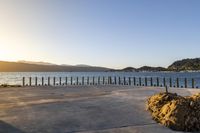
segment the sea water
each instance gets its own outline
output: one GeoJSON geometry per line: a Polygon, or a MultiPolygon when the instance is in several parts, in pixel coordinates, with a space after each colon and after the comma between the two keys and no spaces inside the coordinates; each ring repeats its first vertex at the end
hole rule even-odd
{"type": "Polygon", "coordinates": [[[179,78],[180,84],[180,86],[184,86],[184,79],[187,78],[188,80],[188,87],[191,87],[191,81],[193,77],[195,81],[195,87],[200,87],[200,72],[0,72],[0,84],[8,84],[15,85],[17,84],[22,85],[22,78],[25,77],[27,78],[32,76],[34,81],[34,77],[38,77],[38,85],[41,81],[41,78],[44,77],[45,83],[48,77],[54,78],[53,77],[59,78],[60,77],[80,77],[78,78],[85,77],[110,77],[122,77],[120,78],[127,77],[136,77],[136,79],[140,77],[141,77],[143,81],[145,76],[146,77],[148,78],[148,84],[150,84],[150,79],[152,76],[154,84],[155,84],[157,76],[160,80],[160,83],[161,85],[164,77],[166,78],[166,82],[169,82],[169,78],[172,78],[173,85],[177,84],[176,83],[176,79],[179,78]]]}

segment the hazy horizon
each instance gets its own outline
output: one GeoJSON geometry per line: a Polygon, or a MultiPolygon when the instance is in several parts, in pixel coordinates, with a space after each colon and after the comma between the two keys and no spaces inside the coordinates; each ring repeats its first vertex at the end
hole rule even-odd
{"type": "Polygon", "coordinates": [[[189,1],[187,0],[170,0],[166,1],[156,0],[94,0],[68,0],[64,1],[60,0],[51,0],[47,1],[43,0],[4,0],[0,2],[0,54],[1,52],[0,60],[5,61],[16,61],[20,60],[33,61],[42,61],[51,63],[72,65],[83,64],[94,66],[99,66],[111,68],[137,67],[146,66],[157,66],[166,67],[175,61],[186,58],[194,58],[199,57],[200,41],[199,35],[200,31],[200,19],[199,15],[200,9],[200,1],[196,0],[189,1]]]}

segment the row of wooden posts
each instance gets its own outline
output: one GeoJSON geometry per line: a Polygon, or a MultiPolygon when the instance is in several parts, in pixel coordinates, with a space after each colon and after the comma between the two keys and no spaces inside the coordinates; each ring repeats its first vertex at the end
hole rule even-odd
{"type": "MultiPolygon", "coordinates": [[[[38,77],[35,77],[35,82],[33,85],[32,81],[33,77],[29,77],[28,79],[29,79],[28,85],[25,81],[26,79],[24,76],[22,80],[22,85],[25,86],[51,86],[51,85],[55,86],[74,85],[107,85],[105,84],[112,85],[124,85],[143,86],[167,86],[167,85],[170,87],[184,88],[182,87],[188,88],[188,81],[189,81],[186,77],[184,80],[184,86],[182,85],[180,85],[180,79],[178,78],[176,78],[175,85],[173,86],[172,78],[168,78],[169,81],[169,84],[167,84],[166,80],[167,78],[162,78],[162,79],[158,77],[156,79],[156,84],[154,84],[152,76],[150,79],[150,85],[148,85],[148,78],[146,77],[143,78],[139,77],[122,77],[124,78],[118,77],[92,77],[92,81],[91,82],[90,77],[80,77],[82,78],[76,77],[64,77],[65,81],[66,82],[62,83],[62,77],[59,77],[59,83],[56,83],[56,77],[53,77],[53,84],[51,84],[51,77],[48,77],[47,80],[47,84],[45,83],[44,78],[45,77],[41,77],[41,84],[38,84],[38,77]],[[142,78],[144,81],[144,83],[142,83],[142,78]],[[68,84],[68,79],[71,82],[69,83],[68,84]],[[75,82],[74,80],[75,78],[75,82]],[[86,83],[85,81],[86,79],[86,83]],[[139,82],[136,82],[137,81],[139,82]],[[161,83],[163,84],[160,84],[161,83]]],[[[191,87],[193,88],[197,88],[199,87],[195,86],[195,81],[192,77],[191,82],[191,87]]]]}

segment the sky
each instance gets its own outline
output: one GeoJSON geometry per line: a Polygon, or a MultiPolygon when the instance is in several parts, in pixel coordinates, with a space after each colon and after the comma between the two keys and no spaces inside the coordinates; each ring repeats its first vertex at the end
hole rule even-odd
{"type": "Polygon", "coordinates": [[[96,66],[101,66],[113,68],[121,68],[130,66],[135,67],[140,67],[145,65],[154,66],[161,66],[166,67],[170,65],[173,61],[185,58],[195,58],[200,56],[200,6],[200,0],[0,0],[0,60],[7,61],[16,61],[20,60],[37,61],[42,61],[60,64],[68,64],[72,65],[79,64],[86,64],[96,66]]]}

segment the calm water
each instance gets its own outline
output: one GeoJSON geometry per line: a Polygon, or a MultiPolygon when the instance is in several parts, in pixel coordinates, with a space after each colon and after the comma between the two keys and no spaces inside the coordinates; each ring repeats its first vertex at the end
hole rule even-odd
{"type": "MultiPolygon", "coordinates": [[[[44,77],[45,82],[47,82],[47,78],[49,77],[81,77],[85,76],[90,77],[97,77],[101,76],[101,77],[105,76],[106,77],[110,76],[115,77],[113,76],[120,77],[142,77],[142,78],[146,77],[148,78],[153,77],[153,81],[155,85],[156,79],[156,77],[160,77],[161,82],[163,77],[166,77],[167,85],[169,81],[168,78],[172,77],[173,85],[175,85],[176,78],[180,78],[180,86],[184,86],[184,78],[188,78],[188,85],[190,88],[191,84],[191,79],[194,78],[195,80],[195,86],[196,86],[200,87],[200,72],[183,72],[179,73],[175,72],[0,72],[0,84],[5,84],[3,83],[10,84],[22,84],[22,77],[34,77],[38,77],[38,85],[41,81],[41,77],[44,77]]],[[[148,84],[150,84],[149,80],[151,79],[148,79],[148,84]]],[[[28,82],[28,78],[26,80],[27,84],[28,82]]],[[[32,82],[34,83],[34,78],[32,82]]],[[[58,83],[58,78],[57,79],[56,83],[57,81],[58,83]]],[[[138,82],[138,80],[135,81],[138,82]]],[[[142,80],[143,82],[145,81],[143,80],[142,80]]]]}

